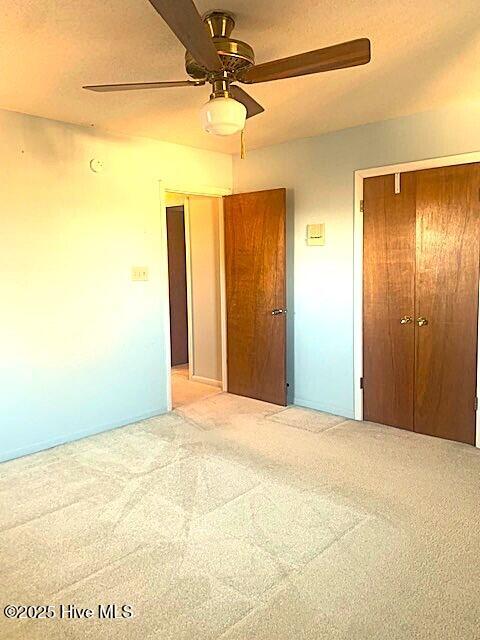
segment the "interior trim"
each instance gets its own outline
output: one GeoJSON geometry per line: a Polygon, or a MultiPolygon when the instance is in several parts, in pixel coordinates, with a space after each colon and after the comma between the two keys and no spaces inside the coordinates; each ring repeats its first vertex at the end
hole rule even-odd
{"type": "MultiPolygon", "coordinates": [[[[222,363],[222,378],[220,385],[223,391],[227,391],[226,328],[225,268],[223,238],[223,196],[232,194],[233,189],[213,187],[200,187],[193,189],[187,186],[168,184],[163,180],[159,180],[160,215],[161,219],[161,238],[160,257],[162,269],[162,299],[169,300],[168,263],[166,193],[179,193],[185,196],[184,210],[186,215],[186,225],[188,220],[188,196],[198,196],[217,197],[221,199],[219,220],[220,234],[220,303],[221,325],[222,363]]],[[[166,374],[165,378],[167,406],[167,411],[172,411],[170,331],[170,319],[169,304],[164,304],[163,323],[165,341],[164,345],[166,374]]],[[[189,357],[191,352],[190,333],[189,329],[189,357]]],[[[189,361],[189,374],[192,375],[191,366],[189,361]]],[[[187,261],[187,272],[191,268],[187,261]]]]}

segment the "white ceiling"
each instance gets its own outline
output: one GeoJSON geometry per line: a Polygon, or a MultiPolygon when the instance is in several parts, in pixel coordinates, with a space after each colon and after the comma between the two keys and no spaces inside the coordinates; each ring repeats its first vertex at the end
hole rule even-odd
{"type": "MultiPolygon", "coordinates": [[[[249,121],[247,131],[249,149],[393,117],[436,108],[455,102],[480,101],[480,5],[478,0],[293,0],[219,0],[197,0],[199,12],[214,8],[226,8],[237,16],[237,25],[233,35],[253,45],[258,63],[364,36],[372,40],[372,63],[363,67],[245,87],[267,110],[249,121]]],[[[2,0],[0,10],[0,107],[65,121],[90,125],[113,132],[151,137],[203,148],[238,152],[238,137],[223,139],[203,133],[199,124],[198,109],[208,98],[208,87],[181,88],[109,94],[90,93],[80,88],[85,84],[183,79],[185,75],[182,47],[147,0],[2,0]]]]}

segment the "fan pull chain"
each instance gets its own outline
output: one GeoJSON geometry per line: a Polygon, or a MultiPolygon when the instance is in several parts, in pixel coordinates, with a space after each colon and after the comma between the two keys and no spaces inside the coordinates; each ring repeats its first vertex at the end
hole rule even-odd
{"type": "Polygon", "coordinates": [[[241,159],[245,159],[246,152],[245,151],[245,146],[244,129],[241,130],[240,147],[241,147],[240,152],[240,157],[241,159]]]}

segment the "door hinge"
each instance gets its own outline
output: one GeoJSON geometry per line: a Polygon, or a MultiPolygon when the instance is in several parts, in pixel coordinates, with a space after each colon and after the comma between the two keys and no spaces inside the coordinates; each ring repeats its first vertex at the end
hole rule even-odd
{"type": "Polygon", "coordinates": [[[476,397],[474,403],[474,408],[476,412],[478,409],[478,397],[476,397]]]}
{"type": "Polygon", "coordinates": [[[364,389],[364,379],[362,376],[360,379],[360,389],[364,389]]]}
{"type": "Polygon", "coordinates": [[[360,200],[360,212],[363,213],[364,211],[364,200],[360,200]]]}

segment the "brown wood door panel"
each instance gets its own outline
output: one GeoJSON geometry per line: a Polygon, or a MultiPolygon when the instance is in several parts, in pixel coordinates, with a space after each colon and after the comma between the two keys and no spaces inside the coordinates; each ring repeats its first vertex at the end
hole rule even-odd
{"type": "Polygon", "coordinates": [[[415,242],[415,173],[402,174],[402,187],[399,195],[394,192],[394,174],[364,179],[364,277],[363,281],[364,407],[364,419],[413,430],[414,380],[414,324],[400,324],[402,316],[414,316],[415,242]]]}
{"type": "Polygon", "coordinates": [[[172,366],[188,363],[188,330],[187,307],[186,260],[184,209],[180,207],[167,207],[167,232],[169,287],[170,321],[171,355],[171,362],[172,366]]]}
{"type": "Polygon", "coordinates": [[[227,340],[228,392],[282,405],[286,405],[286,315],[272,315],[272,309],[286,309],[286,189],[275,189],[265,191],[232,195],[224,197],[226,299],[227,307],[227,340]]]}
{"type": "Polygon", "coordinates": [[[475,411],[474,404],[476,392],[478,293],[479,255],[480,177],[480,163],[418,171],[416,200],[417,218],[416,317],[427,317],[428,325],[416,327],[416,376],[415,431],[423,433],[473,444],[475,440],[475,411]]]}

